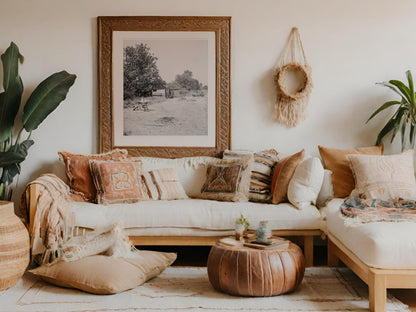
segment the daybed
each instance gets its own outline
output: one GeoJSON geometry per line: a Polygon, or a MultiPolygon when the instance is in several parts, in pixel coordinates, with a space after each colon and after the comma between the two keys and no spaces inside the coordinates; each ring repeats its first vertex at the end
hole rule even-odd
{"type": "MultiPolygon", "coordinates": [[[[320,235],[321,217],[320,213],[316,207],[310,204],[304,206],[301,210],[288,203],[282,203],[277,205],[251,202],[230,202],[192,198],[194,199],[174,200],[143,201],[130,204],[121,204],[101,205],[83,202],[72,202],[71,208],[75,215],[75,226],[80,229],[94,229],[110,225],[118,221],[122,222],[131,240],[137,245],[213,245],[219,238],[234,234],[235,222],[242,212],[251,223],[250,228],[256,229],[260,220],[268,220],[274,235],[295,237],[303,243],[305,258],[307,266],[313,266],[313,237],[320,235]]],[[[186,193],[191,197],[199,193],[206,178],[206,163],[211,157],[168,159],[145,157],[139,157],[145,171],[161,168],[173,167],[177,169],[179,179],[186,193]]],[[[37,183],[29,185],[24,196],[32,220],[36,210],[40,192],[45,187],[37,183]]]]}
{"type": "Polygon", "coordinates": [[[340,213],[340,206],[345,199],[333,199],[324,207],[322,212],[326,220],[326,228],[322,229],[326,233],[328,240],[328,266],[338,266],[340,260],[357,274],[369,287],[369,296],[370,310],[377,312],[385,311],[386,301],[386,288],[416,288],[416,225],[411,222],[377,222],[351,226],[346,225],[340,213]]]}

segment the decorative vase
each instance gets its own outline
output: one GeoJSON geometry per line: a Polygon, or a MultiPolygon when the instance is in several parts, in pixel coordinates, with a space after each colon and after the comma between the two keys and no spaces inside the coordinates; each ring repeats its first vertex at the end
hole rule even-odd
{"type": "Polygon", "coordinates": [[[238,240],[242,239],[245,228],[246,227],[242,224],[238,223],[235,226],[235,239],[238,240]]]}
{"type": "Polygon", "coordinates": [[[271,238],[271,230],[268,226],[268,221],[260,221],[259,224],[259,226],[256,232],[257,236],[257,239],[261,241],[265,241],[271,238]]]}
{"type": "Polygon", "coordinates": [[[28,231],[22,222],[14,213],[14,206],[12,202],[0,201],[0,290],[4,290],[15,285],[24,273],[29,262],[29,250],[30,248],[28,231]]]}

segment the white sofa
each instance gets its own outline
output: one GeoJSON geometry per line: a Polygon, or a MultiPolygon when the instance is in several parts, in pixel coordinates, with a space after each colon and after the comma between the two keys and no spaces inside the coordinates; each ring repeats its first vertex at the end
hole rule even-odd
{"type": "MultiPolygon", "coordinates": [[[[243,213],[250,223],[250,229],[256,229],[260,220],[268,220],[274,235],[297,237],[296,241],[303,245],[305,254],[306,265],[310,267],[313,263],[313,237],[321,234],[321,215],[318,209],[311,204],[303,206],[301,211],[289,203],[284,203],[277,205],[249,202],[226,202],[190,198],[185,200],[174,200],[144,201],[131,204],[121,204],[103,205],[81,202],[73,202],[71,208],[75,215],[75,224],[77,228],[94,229],[110,225],[118,221],[122,222],[131,240],[137,245],[213,245],[219,238],[234,234],[235,220],[243,213]]],[[[143,164],[144,171],[162,168],[176,167],[179,179],[189,197],[196,196],[200,191],[206,179],[206,165],[212,162],[213,157],[205,157],[170,159],[147,157],[139,157],[143,164]]],[[[37,203],[36,189],[39,185],[31,184],[28,191],[30,195],[29,203],[30,209],[37,203]]]]}

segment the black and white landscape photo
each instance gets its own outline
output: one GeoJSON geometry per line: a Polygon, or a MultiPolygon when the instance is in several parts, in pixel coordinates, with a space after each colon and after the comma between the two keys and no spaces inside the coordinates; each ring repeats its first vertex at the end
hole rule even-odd
{"type": "Polygon", "coordinates": [[[124,39],[123,44],[123,136],[208,136],[208,91],[210,87],[208,83],[208,40],[200,39],[124,39]]]}

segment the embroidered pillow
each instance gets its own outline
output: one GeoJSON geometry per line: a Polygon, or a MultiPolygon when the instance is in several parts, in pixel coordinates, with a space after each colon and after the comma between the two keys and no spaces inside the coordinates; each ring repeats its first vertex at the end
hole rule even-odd
{"type": "Polygon", "coordinates": [[[354,179],[347,157],[348,154],[359,154],[378,155],[382,155],[384,147],[381,143],[381,145],[347,150],[335,149],[318,146],[319,151],[325,169],[332,170],[332,180],[334,196],[336,198],[343,198],[349,196],[355,186],[354,179]]]}
{"type": "Polygon", "coordinates": [[[90,173],[89,160],[119,160],[126,159],[127,155],[127,150],[117,149],[104,154],[96,154],[88,155],[74,154],[64,151],[59,151],[58,154],[65,167],[66,176],[71,190],[71,193],[79,195],[85,201],[93,202],[96,197],[96,190],[90,173]]]}
{"type": "Polygon", "coordinates": [[[273,149],[253,153],[248,151],[232,151],[228,150],[224,151],[223,159],[238,158],[244,155],[253,155],[254,159],[252,166],[250,182],[249,195],[249,201],[255,202],[270,203],[271,201],[271,186],[273,175],[273,171],[276,164],[279,158],[278,152],[273,149]]]}
{"type": "Polygon", "coordinates": [[[183,187],[180,182],[178,177],[176,168],[162,168],[143,173],[142,176],[148,191],[150,198],[154,200],[166,200],[187,199],[188,197],[183,187]]]}
{"type": "Polygon", "coordinates": [[[96,202],[99,204],[132,203],[142,200],[148,200],[150,199],[145,185],[141,176],[141,170],[142,163],[138,161],[112,161],[90,160],[90,168],[97,193],[96,202]]]}
{"type": "Polygon", "coordinates": [[[413,154],[413,150],[409,150],[400,154],[380,156],[366,155],[347,155],[350,162],[351,168],[354,174],[356,186],[355,190],[351,193],[351,197],[360,195],[364,198],[369,199],[378,199],[385,200],[401,198],[406,199],[416,199],[416,183],[414,173],[413,154]]]}
{"type": "Polygon", "coordinates": [[[214,164],[208,166],[207,171],[207,177],[203,187],[202,188],[200,198],[224,201],[233,201],[237,202],[248,201],[248,196],[250,183],[251,167],[253,160],[253,155],[245,155],[240,158],[228,159],[222,159],[216,160],[214,164]]]}
{"type": "Polygon", "coordinates": [[[275,168],[273,176],[271,194],[272,192],[272,204],[278,204],[287,201],[287,196],[288,186],[291,179],[297,167],[304,157],[304,149],[302,151],[282,159],[278,162],[275,168]]]}

